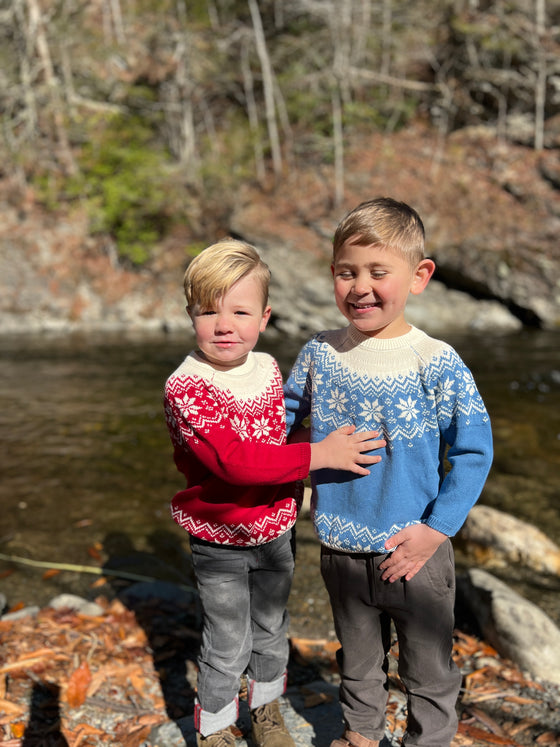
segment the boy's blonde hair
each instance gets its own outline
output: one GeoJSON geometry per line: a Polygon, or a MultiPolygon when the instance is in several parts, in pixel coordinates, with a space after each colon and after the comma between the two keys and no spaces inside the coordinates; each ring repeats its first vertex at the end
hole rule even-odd
{"type": "Polygon", "coordinates": [[[196,304],[202,308],[212,308],[230,289],[235,283],[248,274],[254,272],[262,291],[263,310],[267,305],[270,277],[270,270],[260,257],[255,247],[245,242],[231,238],[226,238],[206,248],[189,263],[183,280],[188,309],[192,309],[196,304]]]}
{"type": "Polygon", "coordinates": [[[424,258],[425,244],[425,232],[423,224],[417,212],[405,203],[396,201],[390,198],[376,198],[362,203],[345,216],[337,227],[333,240],[333,258],[334,262],[343,244],[352,239],[352,243],[360,245],[376,245],[395,250],[403,254],[413,268],[424,258]]]}

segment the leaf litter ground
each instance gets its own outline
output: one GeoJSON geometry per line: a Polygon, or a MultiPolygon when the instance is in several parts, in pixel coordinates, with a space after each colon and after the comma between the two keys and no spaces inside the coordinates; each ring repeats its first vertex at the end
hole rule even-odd
{"type": "MultiPolygon", "coordinates": [[[[199,612],[194,595],[189,602],[150,598],[125,606],[121,600],[97,599],[104,613],[94,617],[63,609],[43,608],[37,615],[0,621],[0,743],[6,747],[97,747],[103,745],[168,747],[195,743],[192,722],[193,701],[196,687],[196,654],[200,639],[199,612]]],[[[464,677],[459,704],[460,726],[452,747],[495,745],[560,745],[559,689],[531,679],[484,642],[471,635],[456,630],[453,656],[464,677]]],[[[341,732],[341,718],[337,700],[336,641],[292,638],[288,690],[282,704],[283,715],[297,745],[325,747],[341,732]]],[[[386,734],[383,747],[399,745],[405,727],[406,703],[397,673],[398,643],[391,649],[386,734]]],[[[242,686],[238,742],[251,745],[244,693],[242,686]]]]}

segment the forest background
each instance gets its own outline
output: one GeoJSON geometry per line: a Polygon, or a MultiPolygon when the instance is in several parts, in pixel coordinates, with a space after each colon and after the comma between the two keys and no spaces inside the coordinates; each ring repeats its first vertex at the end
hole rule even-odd
{"type": "Polygon", "coordinates": [[[152,317],[166,324],[165,277],[173,275],[173,295],[188,257],[224,234],[241,233],[264,244],[271,236],[296,250],[327,258],[332,229],[344,211],[363,199],[385,192],[412,203],[426,219],[432,254],[438,262],[438,277],[453,287],[501,301],[526,324],[551,327],[558,325],[558,227],[560,220],[560,2],[556,0],[422,0],[412,3],[396,0],[61,0],[4,0],[0,5],[0,197],[4,219],[0,234],[1,316],[5,331],[18,319],[37,329],[49,319],[68,324],[107,319],[107,310],[128,296],[128,312],[121,306],[116,316],[123,322],[152,317]]]}

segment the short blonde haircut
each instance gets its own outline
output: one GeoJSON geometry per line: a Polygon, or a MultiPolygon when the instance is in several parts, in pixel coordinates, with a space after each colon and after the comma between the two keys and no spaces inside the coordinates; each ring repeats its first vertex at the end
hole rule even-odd
{"type": "Polygon", "coordinates": [[[363,202],[344,217],[337,227],[333,240],[333,262],[344,243],[349,241],[360,246],[375,245],[401,252],[413,268],[425,257],[425,232],[423,224],[417,212],[407,204],[383,197],[363,202]]]}
{"type": "Polygon", "coordinates": [[[260,257],[255,247],[245,242],[231,238],[227,238],[209,246],[193,259],[188,266],[183,280],[188,310],[197,305],[202,308],[212,308],[230,289],[238,281],[249,273],[253,273],[262,290],[263,309],[267,306],[270,278],[270,270],[260,257]]]}

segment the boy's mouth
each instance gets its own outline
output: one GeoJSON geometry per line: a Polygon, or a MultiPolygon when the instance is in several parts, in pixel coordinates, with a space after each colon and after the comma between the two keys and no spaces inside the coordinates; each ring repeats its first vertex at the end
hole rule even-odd
{"type": "Polygon", "coordinates": [[[357,303],[353,302],[355,303],[350,303],[350,307],[351,306],[358,311],[361,311],[370,309],[380,307],[381,304],[379,302],[363,303],[357,303]]]}

